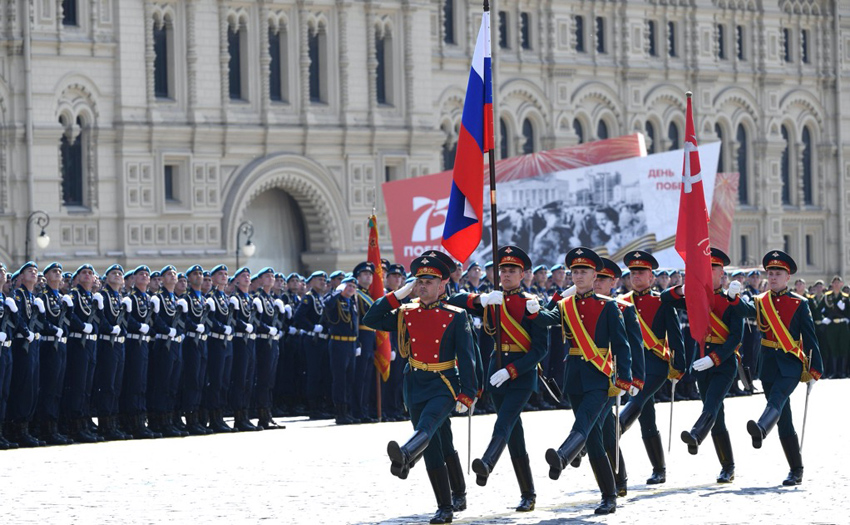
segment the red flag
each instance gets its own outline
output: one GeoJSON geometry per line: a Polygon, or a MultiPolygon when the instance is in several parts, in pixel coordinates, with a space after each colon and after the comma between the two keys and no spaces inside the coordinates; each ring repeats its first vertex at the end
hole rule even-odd
{"type": "MultiPolygon", "coordinates": [[[[381,257],[378,239],[377,220],[375,215],[371,215],[368,222],[369,230],[369,239],[367,260],[373,264],[375,269],[374,276],[369,291],[370,296],[374,301],[385,295],[381,257]]],[[[376,350],[374,356],[374,362],[377,370],[380,374],[383,381],[387,381],[389,374],[389,369],[391,357],[391,348],[388,332],[377,331],[376,334],[376,350]]]]}
{"type": "Polygon", "coordinates": [[[683,172],[675,249],[685,262],[685,297],[692,338],[700,345],[702,355],[704,350],[705,338],[708,334],[711,305],[713,293],[708,226],[709,219],[706,207],[694,126],[691,93],[687,92],[686,132],[685,133],[683,172]]]}

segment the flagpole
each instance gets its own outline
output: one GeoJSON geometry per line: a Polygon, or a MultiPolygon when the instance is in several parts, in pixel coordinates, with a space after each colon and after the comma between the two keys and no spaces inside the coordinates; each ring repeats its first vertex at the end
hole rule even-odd
{"type": "MultiPolygon", "coordinates": [[[[496,197],[495,154],[495,148],[490,148],[488,153],[489,167],[489,171],[491,218],[491,238],[493,269],[493,278],[494,290],[499,290],[500,286],[499,275],[498,250],[497,211],[496,197]]],[[[495,341],[494,341],[497,369],[501,369],[501,316],[500,307],[497,305],[494,309],[495,341]]],[[[483,0],[483,9],[485,13],[490,11],[489,0],[483,0]]]]}

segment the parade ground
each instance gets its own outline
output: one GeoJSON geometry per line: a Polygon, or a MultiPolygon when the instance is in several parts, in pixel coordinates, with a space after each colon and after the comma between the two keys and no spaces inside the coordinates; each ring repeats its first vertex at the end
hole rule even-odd
{"type": "MultiPolygon", "coordinates": [[[[338,426],[331,421],[313,421],[285,420],[286,430],[2,451],[2,523],[11,524],[281,523],[350,524],[369,523],[426,523],[437,507],[423,463],[419,463],[404,482],[390,474],[386,448],[387,440],[405,440],[412,432],[410,422],[338,426]]],[[[476,486],[474,473],[467,478],[469,510],[455,514],[455,522],[485,524],[621,523],[625,524],[696,523],[850,523],[849,504],[850,429],[845,412],[850,380],[820,380],[812,391],[803,451],[805,470],[803,485],[784,488],[781,483],[789,469],[774,429],[760,450],[753,449],[744,425],[761,414],[765,401],[762,395],[726,399],[726,418],[732,437],[736,466],[736,481],[726,486],[713,482],[721,469],[709,437],[695,457],[690,455],[679,437],[699,416],[699,401],[675,402],[672,453],[667,456],[667,484],[650,488],[644,483],[651,470],[637,424],[623,437],[622,445],[630,478],[628,497],[618,499],[617,513],[606,517],[592,513],[600,496],[587,460],[577,469],[568,467],[557,482],[549,479],[544,450],[561,444],[574,420],[571,411],[529,412],[522,416],[537,492],[537,510],[521,515],[512,510],[519,501],[519,491],[507,450],[485,488],[476,486]]],[[[473,417],[472,446],[474,459],[486,449],[495,415],[473,417]]],[[[452,418],[456,446],[465,464],[468,437],[467,418],[452,418]]],[[[800,384],[791,399],[798,434],[802,428],[805,386],[800,384]]],[[[659,425],[667,447],[669,403],[658,406],[659,425]]]]}

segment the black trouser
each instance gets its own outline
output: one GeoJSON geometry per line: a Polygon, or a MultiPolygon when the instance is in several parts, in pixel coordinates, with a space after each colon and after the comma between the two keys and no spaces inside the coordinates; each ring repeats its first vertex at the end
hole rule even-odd
{"type": "Polygon", "coordinates": [[[40,350],[40,370],[38,402],[36,412],[36,418],[42,421],[57,421],[60,414],[60,404],[63,393],[67,354],[66,344],[59,341],[42,342],[40,350]]]}

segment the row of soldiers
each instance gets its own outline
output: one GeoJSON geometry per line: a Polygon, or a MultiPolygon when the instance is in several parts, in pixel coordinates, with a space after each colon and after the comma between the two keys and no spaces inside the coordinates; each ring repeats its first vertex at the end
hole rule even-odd
{"type": "Polygon", "coordinates": [[[666,483],[664,455],[654,407],[654,396],[668,380],[680,381],[687,369],[694,370],[704,408],[693,427],[680,435],[690,454],[696,454],[710,432],[721,468],[717,483],[731,483],[735,476],[735,463],[722,404],[738,372],[745,320],[754,320],[761,334],[762,378],[767,405],[760,417],[745,424],[756,449],[776,426],[791,471],[782,484],[792,486],[802,483],[803,464],[788,398],[800,381],[811,387],[824,371],[809,302],[787,288],[797,266],[789,255],[777,249],[765,255],[763,262],[770,288],[750,299],[741,297],[742,283],[735,281],[725,291],[721,283],[730,258],[718,249],[711,249],[713,297],[710,302],[710,333],[687,355],[677,310],[687,309],[683,284],[656,293],[651,287],[657,262],[649,252],[637,251],[627,254],[623,262],[630,269],[632,292],[617,297],[613,285],[622,274],[618,264],[582,246],[567,253],[564,264],[572,271],[573,285],[544,304],[521,288],[522,273],[533,267],[530,258],[519,247],[507,246],[498,251],[500,289],[481,293],[447,293],[445,287],[454,268],[449,257],[436,250],[414,260],[410,269],[416,279],[373,303],[362,322],[374,329],[397,332],[399,355],[408,360],[404,370],[404,396],[416,432],[403,444],[391,440],[387,446],[392,474],[404,480],[422,457],[439,506],[430,523],[451,523],[454,513],[466,508],[465,481],[452,440],[449,413],[469,411],[485,390],[492,398],[498,412],[490,443],[482,455],[473,462],[477,485],[485,486],[504,449],[508,448],[522,497],[516,511],[533,511],[536,498],[521,422],[521,410],[542,385],[551,392],[550,382],[539,380],[552,326],[559,328],[564,341],[569,341],[563,380],[564,392],[571,402],[576,421],[563,444],[545,452],[550,478],[557,481],[568,466],[579,467],[585,450],[603,497],[596,514],[614,513],[618,497],[627,495],[626,467],[618,440],[637,420],[653,470],[647,484],[666,483]],[[476,316],[495,343],[486,345],[472,334],[476,316]],[[484,376],[480,362],[489,353],[488,373],[484,376]],[[631,396],[620,412],[620,398],[627,393],[631,396]]]}

